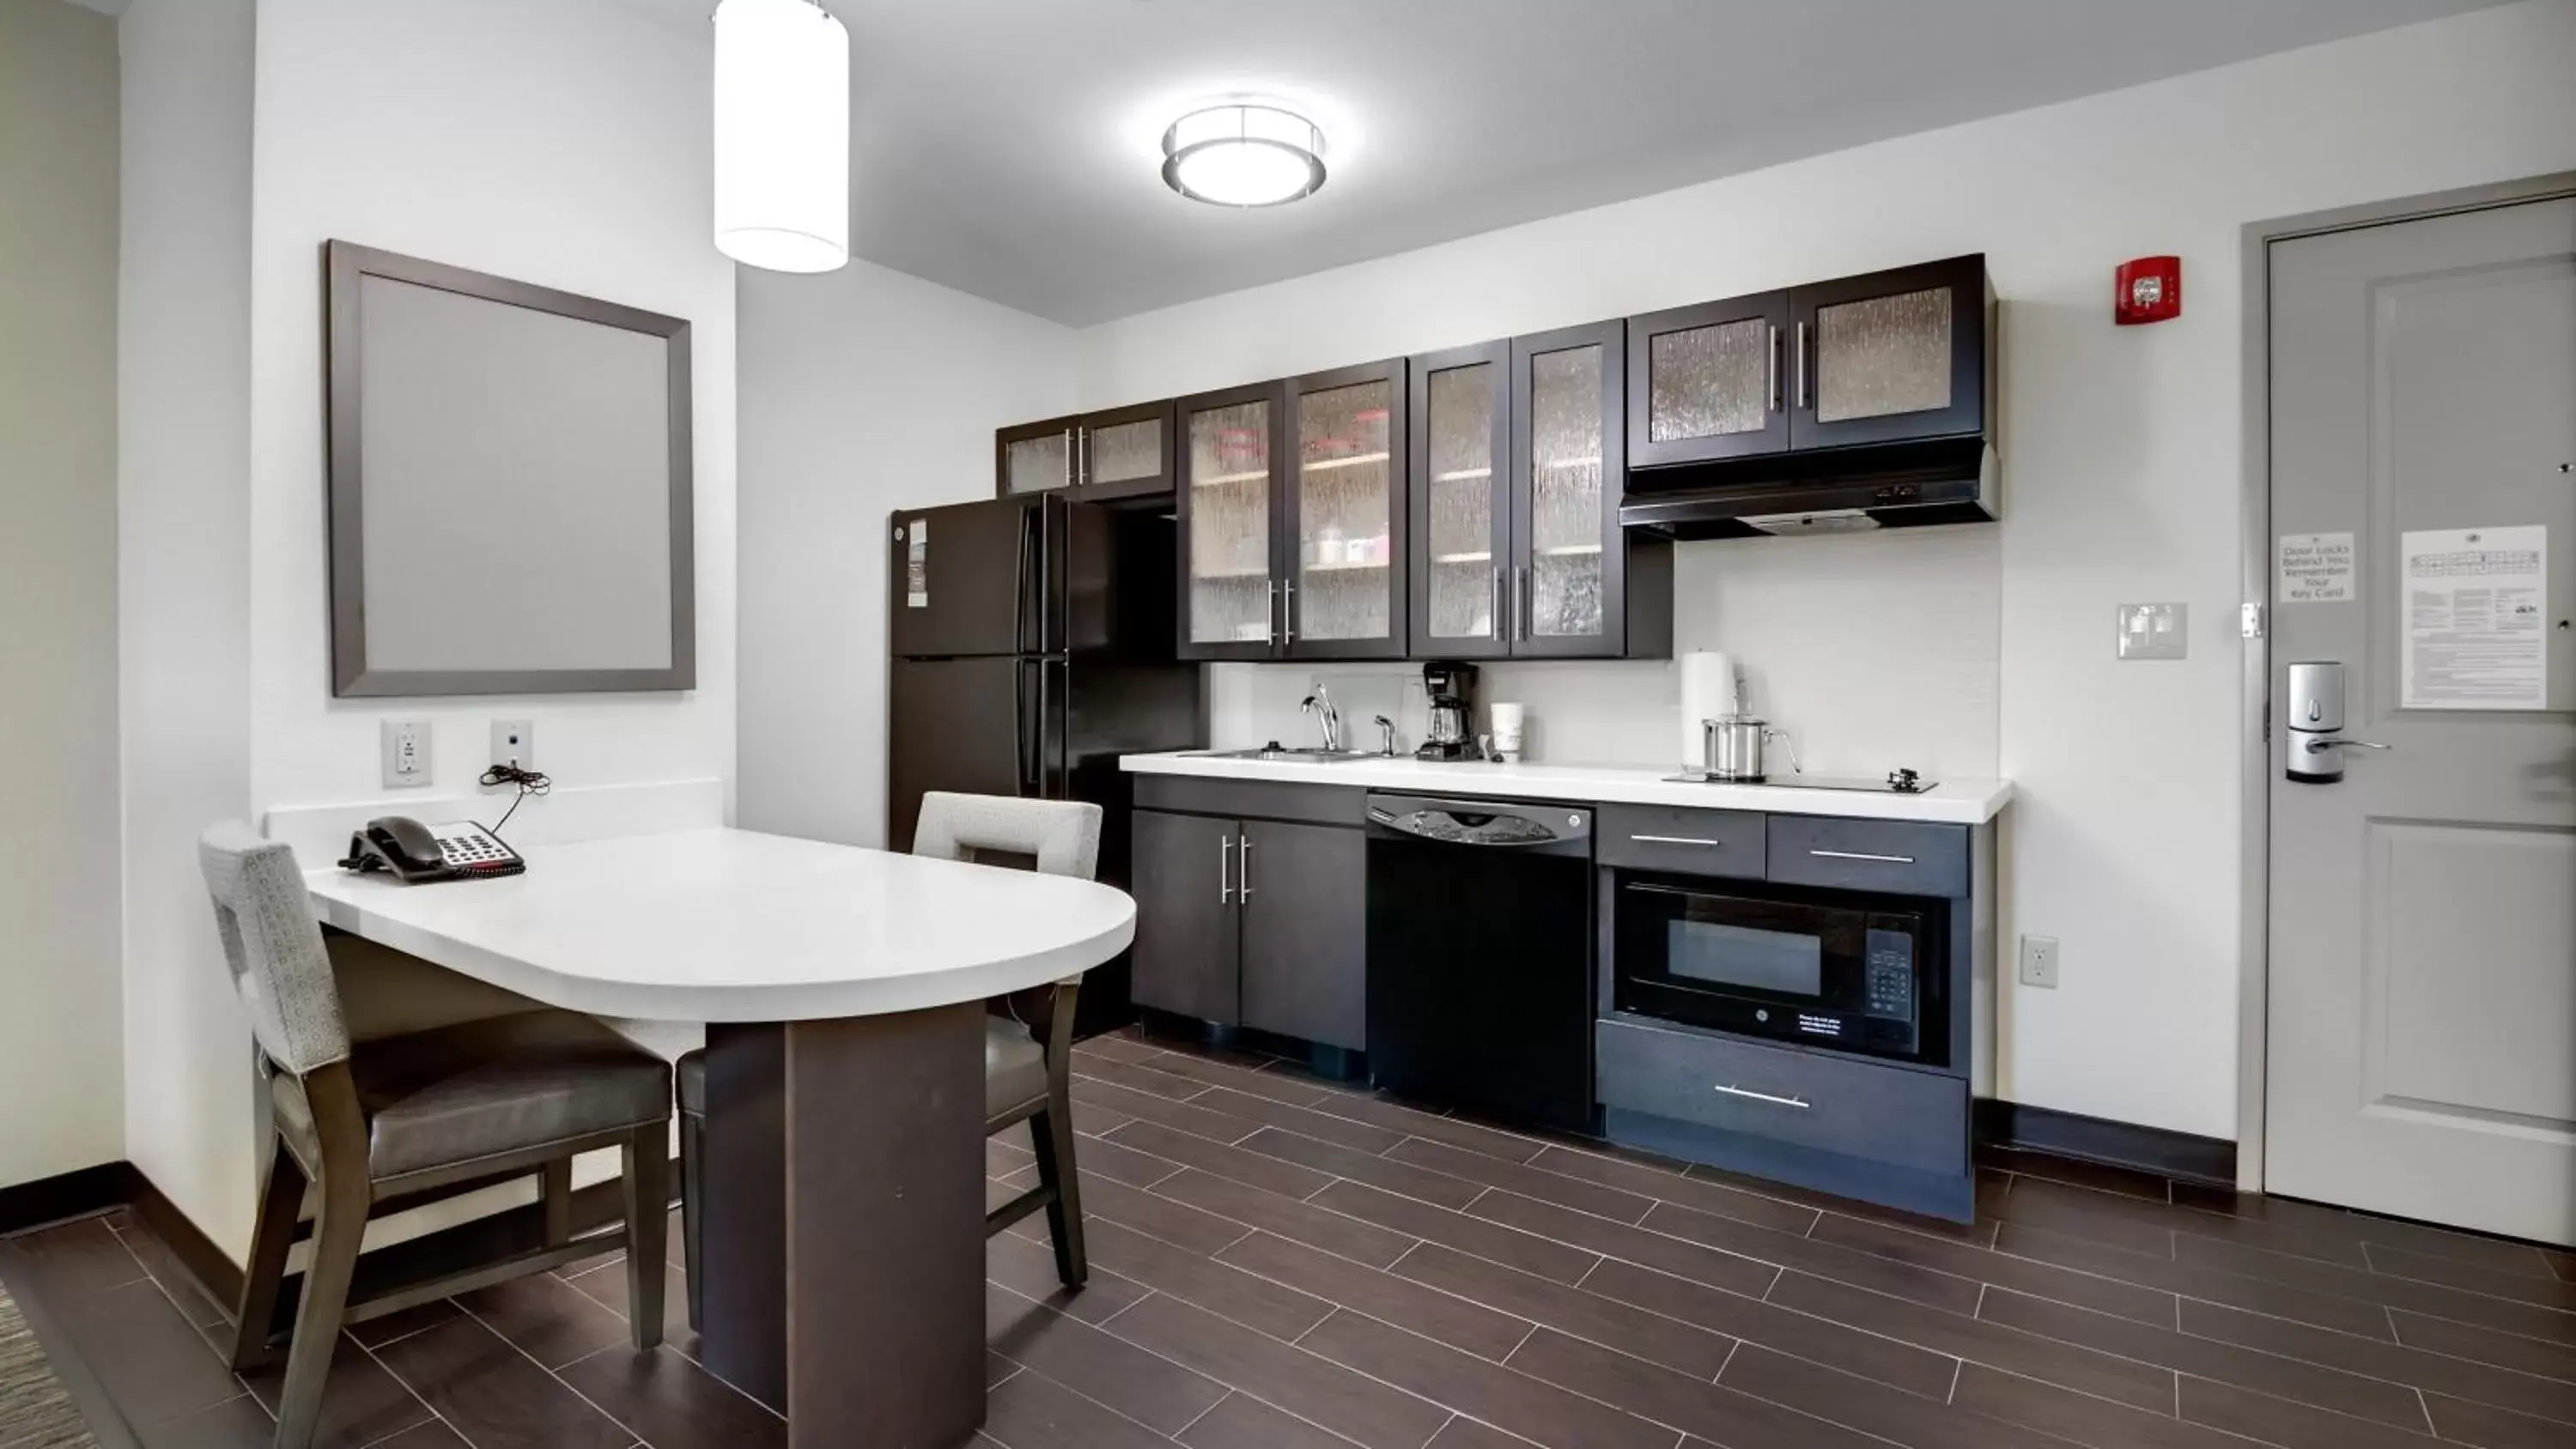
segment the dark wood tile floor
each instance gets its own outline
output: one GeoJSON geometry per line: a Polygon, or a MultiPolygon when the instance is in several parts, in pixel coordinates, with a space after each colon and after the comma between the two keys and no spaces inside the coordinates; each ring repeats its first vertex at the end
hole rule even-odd
{"type": "MultiPolygon", "coordinates": [[[[2576,1447],[2576,1256],[2282,1200],[2238,1197],[2117,1170],[2004,1153],[1990,1159],[1976,1224],[1950,1225],[1583,1144],[1507,1133],[1303,1076],[1281,1063],[1168,1047],[1127,1034],[1083,1046],[1077,1088],[1094,1279],[1079,1295],[1059,1291],[1039,1220],[989,1247],[990,1419],[980,1449],[1527,1449],[1759,1449],[1893,1443],[1923,1449],[2332,1449],[2457,1444],[2509,1449],[2576,1447]]],[[[612,1256],[363,1327],[343,1346],[331,1388],[328,1443],[389,1449],[764,1449],[785,1443],[781,1421],[697,1367],[673,1267],[670,1346],[640,1359],[623,1346],[623,1268],[612,1256]]],[[[227,1374],[209,1342],[222,1320],[141,1226],[122,1214],[61,1226],[0,1246],[13,1281],[34,1283],[152,1449],[264,1444],[273,1379],[227,1374]]],[[[988,1145],[996,1195],[1024,1186],[1033,1170],[1023,1138],[988,1145]]]]}

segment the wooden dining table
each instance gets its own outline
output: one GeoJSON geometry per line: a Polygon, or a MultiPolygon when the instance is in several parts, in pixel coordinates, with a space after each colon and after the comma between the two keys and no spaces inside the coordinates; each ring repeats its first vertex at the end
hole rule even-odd
{"type": "Polygon", "coordinates": [[[1124,892],[1093,882],[720,827],[526,848],[522,876],[418,885],[324,869],[306,877],[321,922],[554,1007],[608,1017],[707,1024],[706,1147],[700,1184],[704,1366],[785,1414],[796,1449],[947,1449],[971,1439],[985,1417],[983,1020],[986,999],[1080,974],[1116,956],[1133,938],[1135,906],[1124,892]]]}

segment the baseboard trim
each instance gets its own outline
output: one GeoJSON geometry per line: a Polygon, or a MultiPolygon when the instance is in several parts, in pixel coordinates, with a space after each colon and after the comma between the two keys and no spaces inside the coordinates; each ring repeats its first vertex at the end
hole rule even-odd
{"type": "Polygon", "coordinates": [[[1976,1134],[1978,1143],[2076,1160],[2139,1170],[2194,1183],[2233,1189],[2236,1183],[2236,1142],[1995,1099],[1976,1101],[1976,1134]]]}
{"type": "Polygon", "coordinates": [[[133,1212],[166,1245],[211,1301],[231,1314],[242,1298],[243,1270],[147,1177],[137,1170],[134,1174],[135,1186],[131,1204],[133,1212]]]}
{"type": "Polygon", "coordinates": [[[141,1176],[127,1161],[116,1160],[0,1189],[0,1235],[13,1234],[64,1220],[104,1212],[132,1201],[141,1176]]]}

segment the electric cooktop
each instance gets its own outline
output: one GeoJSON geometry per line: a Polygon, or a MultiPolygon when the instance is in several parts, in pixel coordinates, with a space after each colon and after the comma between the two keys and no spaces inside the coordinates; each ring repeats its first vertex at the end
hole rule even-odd
{"type": "Polygon", "coordinates": [[[1728,780],[1702,772],[1688,772],[1663,778],[1671,783],[1733,784],[1912,795],[1927,794],[1937,789],[1938,782],[1924,779],[1911,769],[1898,769],[1880,778],[1817,776],[1799,774],[1750,780],[1728,780]]]}

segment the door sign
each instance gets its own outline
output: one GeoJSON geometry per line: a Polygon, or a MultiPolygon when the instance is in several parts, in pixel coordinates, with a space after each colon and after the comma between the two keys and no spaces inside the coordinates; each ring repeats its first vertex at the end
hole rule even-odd
{"type": "Polygon", "coordinates": [[[2546,708],[2546,526],[2410,531],[2401,537],[2401,575],[2405,607],[2401,707],[2423,709],[2537,710],[2546,708]]]}
{"type": "Polygon", "coordinates": [[[2351,532],[2280,535],[2278,540],[2276,562],[2276,590],[2278,603],[2350,602],[2354,596],[2355,543],[2351,532]]]}

